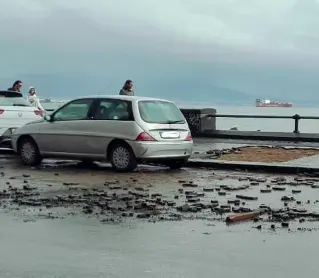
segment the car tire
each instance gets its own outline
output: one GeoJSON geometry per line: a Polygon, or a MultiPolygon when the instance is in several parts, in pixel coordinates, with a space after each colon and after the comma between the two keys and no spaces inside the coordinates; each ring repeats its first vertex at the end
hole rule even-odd
{"type": "Polygon", "coordinates": [[[179,169],[183,167],[187,164],[188,160],[189,159],[173,159],[175,160],[171,160],[164,164],[170,168],[170,169],[175,170],[179,169]]]}
{"type": "Polygon", "coordinates": [[[37,145],[35,141],[33,139],[29,138],[24,138],[19,144],[18,149],[18,153],[24,165],[33,166],[39,165],[42,162],[42,158],[37,145]]]}
{"type": "Polygon", "coordinates": [[[134,153],[129,145],[122,143],[118,143],[113,146],[112,147],[110,153],[110,161],[113,169],[118,172],[130,172],[136,169],[137,165],[137,161],[134,153]]]}

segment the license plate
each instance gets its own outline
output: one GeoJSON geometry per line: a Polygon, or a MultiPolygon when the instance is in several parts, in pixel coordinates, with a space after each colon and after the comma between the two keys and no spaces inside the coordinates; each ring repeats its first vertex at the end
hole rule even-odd
{"type": "Polygon", "coordinates": [[[161,138],[166,139],[175,139],[180,138],[180,133],[178,132],[163,132],[159,135],[161,135],[161,138]]]}

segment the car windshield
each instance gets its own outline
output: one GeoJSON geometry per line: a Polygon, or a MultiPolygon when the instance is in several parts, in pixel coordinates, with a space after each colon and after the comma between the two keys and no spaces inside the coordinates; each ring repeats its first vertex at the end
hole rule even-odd
{"type": "Polygon", "coordinates": [[[146,101],[139,101],[138,106],[140,115],[143,120],[148,123],[174,124],[184,124],[185,122],[184,116],[174,103],[163,101],[151,100],[146,101]]]}
{"type": "Polygon", "coordinates": [[[22,97],[6,97],[0,96],[0,106],[30,106],[30,104],[22,97]]]}

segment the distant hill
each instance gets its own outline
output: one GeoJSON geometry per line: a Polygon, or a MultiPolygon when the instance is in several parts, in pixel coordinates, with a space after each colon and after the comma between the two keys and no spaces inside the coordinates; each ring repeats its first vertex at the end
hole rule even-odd
{"type": "MultiPolygon", "coordinates": [[[[169,80],[160,80],[155,77],[144,80],[139,80],[135,81],[136,85],[136,94],[144,96],[160,97],[177,100],[202,102],[205,101],[220,103],[240,104],[251,103],[256,99],[249,94],[231,89],[216,86],[208,82],[198,81],[195,79],[187,79],[181,78],[169,80]]],[[[106,78],[102,75],[50,75],[40,74],[38,75],[26,75],[18,77],[25,83],[24,93],[28,92],[28,86],[32,85],[36,87],[39,95],[43,97],[50,97],[60,99],[65,99],[72,98],[77,96],[95,94],[99,93],[104,94],[118,94],[123,82],[121,78],[106,78]]],[[[4,79],[0,79],[0,84],[2,88],[7,89],[15,80],[4,79]]]]}

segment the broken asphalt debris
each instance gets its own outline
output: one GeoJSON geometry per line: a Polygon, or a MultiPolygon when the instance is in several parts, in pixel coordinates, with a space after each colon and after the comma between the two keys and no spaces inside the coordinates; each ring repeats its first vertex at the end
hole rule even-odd
{"type": "MultiPolygon", "coordinates": [[[[301,225],[306,223],[319,221],[319,212],[315,208],[319,205],[319,200],[310,200],[301,198],[302,194],[294,195],[302,192],[301,187],[312,189],[319,185],[319,179],[307,176],[289,177],[250,176],[213,174],[209,179],[197,179],[193,181],[185,180],[177,180],[172,186],[172,193],[163,194],[155,184],[151,187],[143,183],[143,179],[131,178],[125,182],[117,180],[101,182],[101,184],[92,187],[76,182],[61,182],[60,189],[56,189],[56,183],[51,182],[50,187],[37,185],[31,175],[24,175],[8,177],[3,173],[0,177],[5,188],[0,193],[0,204],[3,212],[30,210],[39,216],[44,216],[49,219],[64,217],[61,208],[66,209],[66,215],[82,214],[87,217],[95,217],[103,223],[118,223],[135,219],[152,222],[161,221],[179,221],[189,219],[208,219],[212,221],[223,221],[229,224],[245,221],[258,222],[257,230],[273,230],[281,228],[291,228],[291,222],[301,225]],[[282,207],[274,207],[273,203],[266,203],[270,196],[282,207]],[[289,191],[295,196],[281,194],[289,191]],[[258,192],[269,194],[256,196],[258,192]]],[[[309,230],[303,226],[298,231],[309,230]]]]}

